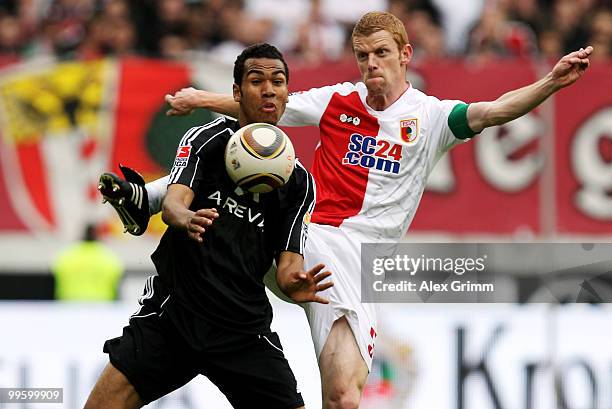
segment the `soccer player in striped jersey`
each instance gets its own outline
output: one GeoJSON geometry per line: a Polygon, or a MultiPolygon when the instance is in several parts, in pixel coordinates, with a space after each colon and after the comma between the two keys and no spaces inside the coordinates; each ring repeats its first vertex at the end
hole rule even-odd
{"type": "MultiPolygon", "coordinates": [[[[317,203],[312,216],[305,256],[305,267],[322,262],[333,271],[335,286],[326,292],[333,308],[324,308],[311,304],[304,307],[309,321],[321,372],[324,408],[357,408],[372,360],[377,332],[375,306],[360,302],[360,243],[400,240],[405,234],[415,213],[429,175],[440,157],[452,147],[473,137],[487,127],[504,124],[527,113],[555,92],[579,79],[588,67],[592,46],[565,55],[544,78],[528,86],[508,92],[494,101],[467,103],[456,100],[440,100],[416,90],[405,78],[413,51],[402,22],[390,13],[372,11],[362,17],[353,29],[352,46],[363,81],[356,84],[346,83],[314,89],[290,95],[286,111],[279,124],[283,126],[319,126],[321,142],[316,149],[312,171],[317,183],[317,203]]],[[[171,107],[169,115],[183,115],[199,107],[235,116],[237,107],[231,97],[188,88],[166,98],[171,107]]],[[[158,211],[158,202],[163,195],[164,180],[146,185],[153,211],[158,211]]]]}
{"type": "MultiPolygon", "coordinates": [[[[231,135],[246,124],[258,122],[276,123],[284,111],[287,98],[288,69],[279,50],[267,44],[259,44],[245,49],[235,62],[233,96],[239,104],[238,120],[219,118],[205,125],[191,128],[181,140],[163,204],[163,219],[169,225],[152,257],[159,275],[150,277],[140,300],[141,307],[130,319],[121,337],[108,340],[103,347],[110,360],[88,399],[85,408],[138,408],[182,386],[199,374],[206,375],[223,392],[234,407],[300,408],[304,405],[293,374],[284,356],[278,335],[271,331],[272,309],[264,290],[263,277],[276,257],[278,268],[277,281],[284,294],[297,303],[328,303],[317,294],[333,286],[330,281],[321,282],[332,273],[322,271],[322,263],[304,272],[303,256],[308,219],[314,205],[315,187],[311,174],[297,162],[289,181],[283,186],[267,194],[253,194],[236,187],[225,170],[224,149],[231,135]]],[[[114,205],[122,210],[126,201],[137,205],[145,197],[132,192],[114,205]]],[[[121,186],[111,189],[117,178],[109,177],[110,187],[103,180],[101,188],[103,194],[121,194],[121,186]]]]}

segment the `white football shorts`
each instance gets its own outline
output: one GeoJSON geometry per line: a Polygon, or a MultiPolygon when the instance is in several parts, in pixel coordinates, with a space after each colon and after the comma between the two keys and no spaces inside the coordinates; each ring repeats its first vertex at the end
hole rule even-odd
{"type": "Polygon", "coordinates": [[[361,242],[345,230],[331,226],[310,223],[305,253],[305,270],[307,271],[320,263],[325,265],[324,271],[331,271],[334,286],[319,295],[329,300],[330,304],[306,303],[302,305],[306,312],[310,327],[317,358],[319,358],[334,322],[344,315],[349,324],[359,347],[361,354],[369,369],[371,368],[375,339],[377,335],[376,304],[361,302],[361,242]]]}
{"type": "MultiPolygon", "coordinates": [[[[306,271],[321,263],[325,265],[324,271],[332,272],[331,279],[335,285],[318,295],[329,300],[329,304],[322,304],[313,302],[301,304],[306,313],[316,354],[318,360],[334,322],[344,315],[354,335],[361,354],[370,371],[377,333],[376,304],[361,302],[361,242],[355,239],[353,235],[342,229],[331,226],[311,223],[308,227],[308,237],[304,254],[304,267],[306,271]]],[[[287,302],[293,302],[279,290],[275,278],[276,268],[272,267],[264,278],[265,285],[277,296],[287,302]]]]}

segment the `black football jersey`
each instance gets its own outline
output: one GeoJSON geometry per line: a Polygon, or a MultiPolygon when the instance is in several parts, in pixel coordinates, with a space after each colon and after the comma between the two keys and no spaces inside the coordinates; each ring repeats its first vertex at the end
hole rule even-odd
{"type": "Polygon", "coordinates": [[[199,317],[216,325],[241,332],[260,333],[269,328],[272,318],[272,310],[266,295],[262,279],[277,255],[284,250],[303,254],[307,232],[307,224],[315,202],[315,187],[313,177],[297,160],[292,176],[284,186],[269,193],[255,194],[242,190],[230,178],[226,171],[224,160],[225,147],[232,134],[240,128],[237,121],[222,117],[206,125],[190,129],[181,139],[168,184],[182,184],[194,191],[194,197],[190,210],[216,208],[219,216],[203,235],[203,242],[199,243],[189,238],[186,231],[168,227],[152,257],[160,277],[176,301],[199,317]]]}

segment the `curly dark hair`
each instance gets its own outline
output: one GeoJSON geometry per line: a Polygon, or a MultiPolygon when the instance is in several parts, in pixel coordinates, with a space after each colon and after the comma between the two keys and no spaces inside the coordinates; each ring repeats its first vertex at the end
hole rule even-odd
{"type": "Polygon", "coordinates": [[[262,58],[277,59],[283,62],[287,84],[289,80],[289,71],[287,63],[286,63],[282,54],[276,47],[267,43],[258,43],[245,48],[237,58],[234,64],[233,76],[234,78],[234,83],[240,87],[244,73],[244,65],[246,60],[252,58],[262,58]]]}

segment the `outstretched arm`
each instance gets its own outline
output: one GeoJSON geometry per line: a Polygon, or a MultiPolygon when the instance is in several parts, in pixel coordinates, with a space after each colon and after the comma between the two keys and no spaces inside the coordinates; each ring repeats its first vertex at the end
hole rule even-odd
{"type": "Polygon", "coordinates": [[[299,303],[304,302],[316,302],[326,304],[330,302],[316,294],[333,286],[333,282],[328,281],[322,284],[321,281],[327,278],[332,274],[329,271],[321,272],[324,267],[322,263],[307,272],[303,270],[303,259],[302,255],[288,251],[284,251],[280,254],[277,266],[276,281],[282,292],[294,301],[299,303]]]}
{"type": "Polygon", "coordinates": [[[593,47],[589,46],[584,49],[573,52],[561,58],[548,75],[531,85],[506,93],[496,100],[488,102],[479,102],[470,104],[467,114],[468,124],[472,131],[478,133],[487,127],[501,125],[524,115],[536,107],[556,91],[573,83],[583,75],[590,63],[588,58],[593,51],[593,47]]]}
{"type": "Polygon", "coordinates": [[[239,112],[239,106],[238,102],[234,101],[233,96],[224,94],[218,94],[189,87],[190,88],[184,88],[172,95],[168,94],[165,97],[166,102],[172,107],[165,113],[170,116],[177,116],[190,114],[194,109],[199,108],[207,109],[221,114],[231,116],[237,119],[239,112]]]}

